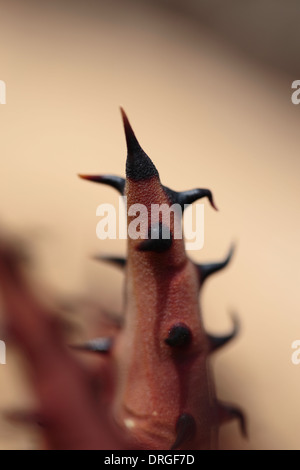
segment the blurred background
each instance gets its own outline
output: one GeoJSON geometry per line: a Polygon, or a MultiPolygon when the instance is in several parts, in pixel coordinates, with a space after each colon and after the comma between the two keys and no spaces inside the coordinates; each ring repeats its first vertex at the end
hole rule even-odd
{"type": "MultiPolygon", "coordinates": [[[[291,103],[291,82],[300,78],[299,45],[300,4],[292,0],[254,0],[246,2],[214,0],[172,0],[134,1],[56,0],[40,2],[36,0],[0,0],[1,16],[0,43],[0,77],[7,85],[7,105],[0,105],[1,154],[0,217],[2,227],[30,241],[36,264],[37,279],[54,297],[72,302],[83,296],[115,311],[122,309],[122,275],[111,267],[93,262],[88,258],[95,253],[125,254],[125,241],[96,239],[96,207],[103,202],[118,204],[118,195],[113,189],[79,180],[77,173],[110,173],[124,176],[126,151],[119,106],[124,107],[143,147],[157,166],[163,183],[176,190],[207,186],[213,191],[220,213],[205,205],[205,241],[203,250],[189,253],[196,261],[219,260],[226,254],[231,242],[236,241],[237,249],[231,266],[208,282],[200,298],[206,329],[217,334],[230,329],[229,311],[237,311],[243,327],[239,338],[214,356],[211,362],[219,398],[241,405],[249,418],[249,441],[241,438],[236,421],[223,426],[220,435],[220,448],[228,449],[300,449],[300,408],[298,401],[300,386],[300,366],[293,365],[291,343],[300,338],[299,241],[300,237],[299,204],[300,189],[299,124],[300,108],[291,103]]],[[[38,433],[7,421],[2,414],[4,410],[31,406],[34,400],[21,355],[9,343],[6,365],[0,365],[0,449],[36,449],[40,444],[38,433]]],[[[83,325],[87,320],[80,309],[76,314],[83,325]]],[[[6,334],[2,326],[0,338],[6,334]]]]}

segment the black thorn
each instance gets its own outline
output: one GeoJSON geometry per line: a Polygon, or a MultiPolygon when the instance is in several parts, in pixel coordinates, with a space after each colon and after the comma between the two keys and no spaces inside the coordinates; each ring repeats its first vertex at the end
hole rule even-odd
{"type": "Polygon", "coordinates": [[[72,345],[70,346],[71,348],[76,350],[93,352],[100,353],[107,353],[110,351],[112,344],[112,339],[110,338],[95,338],[97,339],[92,339],[81,345],[72,345]]]}
{"type": "Polygon", "coordinates": [[[201,264],[197,265],[199,272],[200,276],[201,284],[211,275],[221,270],[226,267],[229,263],[232,257],[235,248],[234,245],[232,245],[227,256],[223,261],[215,263],[201,264]]]}
{"type": "Polygon", "coordinates": [[[191,415],[187,413],[182,413],[177,420],[176,425],[176,432],[177,434],[176,439],[170,450],[174,450],[179,448],[183,443],[191,439],[195,435],[196,429],[196,424],[195,420],[192,415],[191,415]]]}
{"type": "Polygon", "coordinates": [[[173,325],[169,331],[168,336],[164,341],[165,341],[165,343],[172,347],[184,347],[189,345],[191,341],[191,332],[189,328],[183,323],[180,323],[173,325]]]}
{"type": "Polygon", "coordinates": [[[125,183],[125,179],[121,177],[113,175],[91,175],[79,174],[78,176],[83,179],[94,182],[108,185],[116,189],[122,196],[124,193],[125,183]]]}
{"type": "Polygon", "coordinates": [[[230,404],[219,402],[218,401],[219,420],[222,424],[236,418],[239,420],[240,430],[242,435],[246,438],[248,437],[247,426],[247,421],[245,415],[241,409],[237,407],[230,404]]]}
{"type": "Polygon", "coordinates": [[[120,107],[125,133],[128,155],[133,156],[136,151],[142,150],[133,130],[130,123],[128,118],[123,108],[121,107],[120,107]]]}
{"type": "Polygon", "coordinates": [[[122,108],[120,108],[122,116],[126,138],[127,150],[126,172],[126,176],[131,179],[135,181],[139,181],[148,179],[154,177],[159,177],[158,171],[151,160],[144,151],[141,147],[138,141],[130,124],[126,114],[122,108]]]}
{"type": "Polygon", "coordinates": [[[118,257],[101,255],[96,255],[92,257],[94,260],[99,261],[110,263],[122,269],[124,269],[126,266],[126,258],[122,257],[118,257]]]}
{"type": "Polygon", "coordinates": [[[212,207],[216,210],[218,210],[214,202],[213,197],[213,196],[210,190],[197,188],[192,190],[181,192],[178,193],[179,197],[179,202],[184,209],[184,205],[187,205],[192,203],[195,201],[204,197],[207,197],[212,207]]]}
{"type": "Polygon", "coordinates": [[[207,336],[209,340],[211,348],[211,351],[214,351],[225,345],[227,343],[236,337],[239,332],[240,328],[240,323],[236,315],[231,315],[233,323],[233,327],[232,332],[227,335],[221,336],[216,336],[208,334],[207,336]]]}
{"type": "Polygon", "coordinates": [[[171,247],[172,243],[172,236],[169,228],[165,226],[160,222],[156,225],[153,225],[149,228],[148,235],[149,238],[140,243],[138,247],[138,251],[151,251],[159,253],[163,252],[167,250],[171,247]]]}
{"type": "Polygon", "coordinates": [[[172,203],[177,203],[181,205],[182,211],[185,209],[184,205],[188,205],[204,197],[207,197],[212,207],[216,210],[218,210],[214,202],[213,196],[211,191],[207,189],[201,189],[199,188],[180,192],[174,191],[164,185],[163,187],[167,195],[170,199],[172,203]]]}

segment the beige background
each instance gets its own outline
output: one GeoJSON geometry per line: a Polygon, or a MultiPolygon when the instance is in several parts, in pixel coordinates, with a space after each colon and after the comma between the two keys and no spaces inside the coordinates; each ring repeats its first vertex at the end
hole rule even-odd
{"type": "MultiPolygon", "coordinates": [[[[89,261],[88,255],[95,252],[125,253],[125,243],[111,240],[99,241],[96,237],[96,207],[103,202],[117,203],[118,195],[112,189],[87,183],[78,179],[76,173],[124,173],[126,150],[118,105],[124,106],[142,145],[158,167],[163,183],[177,190],[202,186],[211,188],[221,212],[217,213],[205,204],[205,247],[199,252],[190,253],[198,261],[223,258],[232,240],[237,241],[238,249],[230,268],[207,283],[201,299],[205,323],[209,331],[219,332],[230,329],[229,310],[238,311],[242,324],[242,332],[237,340],[213,358],[212,363],[219,397],[242,405],[249,418],[249,441],[240,438],[236,422],[225,426],[221,432],[221,448],[256,449],[300,449],[300,408],[298,402],[300,386],[300,367],[291,363],[291,341],[300,338],[299,242],[300,236],[299,209],[299,124],[300,108],[291,104],[291,82],[300,76],[291,77],[274,69],[265,69],[183,16],[154,8],[138,6],[134,3],[111,1],[105,7],[94,2],[25,2],[1,1],[0,61],[0,78],[7,83],[7,104],[0,106],[0,149],[1,161],[0,210],[2,225],[31,240],[38,265],[40,280],[55,297],[72,298],[85,295],[117,310],[121,308],[122,276],[112,268],[89,261]]],[[[9,345],[6,365],[0,366],[0,411],[31,405],[31,392],[25,381],[24,364],[9,345]]],[[[37,436],[26,428],[9,423],[1,416],[0,421],[0,448],[36,448],[39,444],[37,436]]]]}

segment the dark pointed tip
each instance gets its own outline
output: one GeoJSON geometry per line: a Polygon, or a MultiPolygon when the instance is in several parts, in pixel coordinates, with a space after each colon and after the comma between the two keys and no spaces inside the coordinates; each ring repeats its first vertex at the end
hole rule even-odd
{"type": "Polygon", "coordinates": [[[227,256],[223,261],[214,263],[200,264],[197,266],[199,271],[201,282],[201,284],[211,275],[223,269],[228,265],[232,258],[233,254],[235,250],[235,244],[232,244],[230,248],[227,256]]]}
{"type": "Polygon", "coordinates": [[[112,187],[116,189],[122,196],[124,193],[125,183],[125,179],[121,177],[113,175],[94,175],[78,174],[79,177],[85,180],[87,180],[93,182],[104,184],[112,187]]]}
{"type": "Polygon", "coordinates": [[[198,189],[198,195],[197,199],[199,199],[203,197],[207,197],[211,205],[214,209],[214,210],[219,211],[219,210],[214,201],[213,195],[211,191],[208,189],[198,189]]]}
{"type": "Polygon", "coordinates": [[[236,249],[236,245],[235,243],[231,243],[227,256],[224,260],[223,263],[225,268],[228,264],[229,264],[231,260],[236,249]]]}
{"type": "Polygon", "coordinates": [[[219,402],[218,404],[219,418],[220,423],[225,423],[233,419],[238,419],[241,433],[243,437],[248,438],[248,432],[247,419],[244,413],[239,407],[226,403],[219,402]]]}
{"type": "Polygon", "coordinates": [[[176,439],[170,450],[175,450],[179,448],[183,444],[184,444],[188,441],[193,438],[196,432],[196,424],[195,420],[192,415],[187,413],[183,413],[178,417],[176,424],[176,439]]]}
{"type": "Polygon", "coordinates": [[[182,206],[182,210],[184,210],[186,206],[196,201],[205,197],[208,199],[212,207],[217,211],[219,210],[216,205],[213,198],[212,192],[208,189],[199,188],[185,191],[177,192],[173,191],[166,187],[164,187],[167,194],[171,200],[177,202],[182,206]]]}
{"type": "Polygon", "coordinates": [[[126,258],[122,257],[109,256],[103,255],[93,255],[91,258],[96,261],[99,261],[109,263],[114,265],[122,269],[124,269],[126,266],[126,258]]]}
{"type": "MultiPolygon", "coordinates": [[[[84,179],[82,180],[95,181],[95,178],[94,180],[95,176],[93,175],[83,175],[82,173],[78,173],[79,178],[84,179]]],[[[99,178],[98,175],[97,178],[99,178]]]]}
{"type": "Polygon", "coordinates": [[[127,178],[129,178],[134,181],[138,181],[145,180],[149,179],[155,176],[159,177],[158,171],[151,160],[141,147],[137,139],[126,114],[122,107],[121,110],[125,133],[127,148],[126,174],[127,178]]]}
{"type": "Polygon", "coordinates": [[[133,157],[136,151],[141,150],[140,144],[139,143],[132,128],[128,118],[123,108],[121,107],[120,107],[125,133],[126,140],[128,152],[128,157],[133,157]]]}
{"type": "Polygon", "coordinates": [[[233,325],[232,330],[229,334],[221,336],[207,335],[210,344],[210,348],[211,352],[213,352],[224,346],[229,342],[235,338],[238,334],[240,330],[240,322],[238,317],[235,313],[231,313],[231,318],[233,325]]]}
{"type": "Polygon", "coordinates": [[[234,335],[237,336],[235,335],[239,334],[241,327],[241,323],[239,317],[235,312],[232,312],[231,311],[230,316],[233,326],[234,335]]]}
{"type": "Polygon", "coordinates": [[[217,211],[219,211],[219,209],[216,205],[214,201],[212,193],[210,191],[210,194],[208,196],[209,201],[212,207],[217,211]]]}
{"type": "Polygon", "coordinates": [[[94,182],[101,182],[102,176],[92,175],[82,174],[78,174],[78,177],[82,179],[94,182]]]}

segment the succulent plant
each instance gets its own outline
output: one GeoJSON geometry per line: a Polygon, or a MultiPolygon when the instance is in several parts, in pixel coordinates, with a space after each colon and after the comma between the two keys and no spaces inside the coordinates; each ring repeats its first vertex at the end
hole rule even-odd
{"type": "MultiPolygon", "coordinates": [[[[121,324],[112,322],[110,333],[75,346],[75,352],[66,345],[59,326],[51,314],[34,296],[22,271],[18,254],[6,243],[0,243],[0,286],[9,330],[29,361],[32,369],[32,379],[39,402],[38,414],[32,414],[32,419],[40,422],[49,449],[216,449],[219,424],[238,417],[242,433],[246,434],[245,419],[240,409],[217,400],[209,364],[209,356],[236,336],[239,326],[237,319],[233,316],[233,328],[230,334],[218,337],[206,333],[203,326],[199,304],[199,292],[208,277],[227,266],[233,254],[233,247],[221,262],[196,265],[186,254],[183,237],[174,238],[174,224],[181,215],[179,210],[166,224],[159,213],[155,220],[149,216],[147,222],[148,230],[136,239],[128,238],[127,258],[106,256],[104,260],[114,263],[125,272],[124,310],[121,324]],[[95,387],[95,377],[75,356],[86,350],[99,356],[97,372],[101,387],[95,387]]],[[[125,112],[121,109],[127,145],[126,179],[110,175],[79,175],[84,179],[112,186],[127,198],[128,207],[141,203],[151,212],[151,205],[177,205],[183,212],[185,206],[205,196],[216,210],[211,190],[204,189],[176,192],[161,184],[158,171],[137,140],[125,112]]],[[[134,216],[128,215],[128,225],[134,216]]]]}

